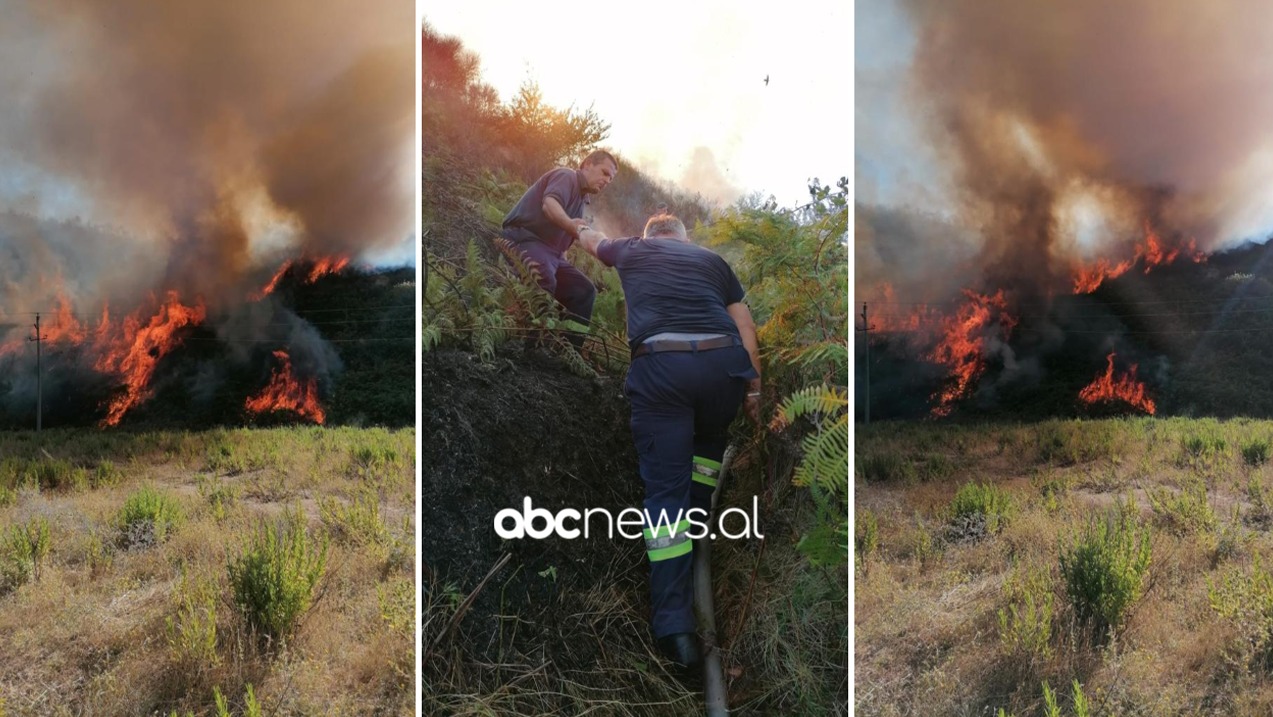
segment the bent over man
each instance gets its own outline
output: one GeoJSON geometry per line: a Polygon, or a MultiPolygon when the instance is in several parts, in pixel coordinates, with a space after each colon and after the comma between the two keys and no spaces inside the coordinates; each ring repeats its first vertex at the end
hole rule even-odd
{"type": "Polygon", "coordinates": [[[580,235],[580,245],[607,265],[617,268],[627,304],[628,335],[633,356],[625,388],[632,405],[631,426],[645,492],[647,554],[651,565],[652,630],[660,648],[674,663],[696,669],[701,659],[693,607],[690,525],[685,516],[693,507],[704,510],[697,522],[705,522],[727,440],[727,429],[742,405],[754,421],[760,393],[760,369],[755,328],[741,285],[728,263],[714,252],[689,243],[681,220],[665,213],[649,219],[643,238],[609,239],[590,229],[580,235]]]}
{"type": "Polygon", "coordinates": [[[571,340],[577,347],[581,345],[591,318],[596,291],[591,281],[565,258],[566,251],[587,226],[582,219],[588,195],[602,192],[617,174],[617,162],[607,151],[596,151],[587,156],[577,170],[559,167],[547,172],[531,185],[503,221],[502,236],[516,247],[528,262],[537,268],[539,285],[556,298],[568,313],[568,320],[575,323],[571,340]]]}

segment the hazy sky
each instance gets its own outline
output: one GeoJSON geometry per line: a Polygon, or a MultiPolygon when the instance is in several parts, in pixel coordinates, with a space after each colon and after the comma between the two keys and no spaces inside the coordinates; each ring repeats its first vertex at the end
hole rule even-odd
{"type": "Polygon", "coordinates": [[[547,102],[559,107],[593,108],[612,128],[605,144],[650,173],[724,202],[753,191],[775,196],[783,206],[805,202],[810,177],[829,185],[851,172],[849,45],[851,4],[832,0],[792,0],[759,12],[743,11],[741,4],[719,0],[700,2],[593,3],[575,15],[550,12],[552,6],[478,0],[465,3],[438,3],[426,7],[423,18],[442,34],[457,36],[480,57],[482,76],[507,101],[528,78],[538,82],[547,102]]]}

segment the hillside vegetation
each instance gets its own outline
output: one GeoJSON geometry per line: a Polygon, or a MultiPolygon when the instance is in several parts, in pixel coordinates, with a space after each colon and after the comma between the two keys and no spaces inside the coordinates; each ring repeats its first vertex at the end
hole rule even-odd
{"type": "Polygon", "coordinates": [[[1273,579],[1267,557],[1272,546],[1273,421],[1151,418],[942,425],[880,422],[857,428],[855,470],[855,702],[858,715],[1255,715],[1273,711],[1273,579]]]}
{"type": "MultiPolygon", "coordinates": [[[[481,80],[476,56],[425,26],[423,33],[423,445],[422,463],[424,710],[439,715],[603,714],[614,715],[696,715],[704,710],[701,685],[678,679],[656,653],[648,628],[647,561],[639,540],[501,541],[490,526],[496,513],[531,495],[537,508],[594,507],[617,511],[640,504],[642,493],[621,385],[628,362],[623,296],[617,275],[577,249],[568,258],[599,286],[591,336],[578,352],[561,338],[558,309],[498,237],[500,221],[532,181],[557,163],[571,165],[605,140],[607,125],[591,111],[546,107],[532,83],[506,105],[481,80]]],[[[759,507],[762,537],[714,543],[715,603],[731,708],[736,715],[847,715],[847,380],[847,180],[829,186],[813,181],[807,206],[786,209],[754,197],[723,208],[641,174],[618,149],[620,175],[591,206],[609,235],[636,235],[661,203],[685,220],[696,240],[726,256],[740,276],[759,326],[766,380],[763,412],[769,429],[736,423],[733,438],[740,451],[722,497],[722,506],[759,507]]]]}

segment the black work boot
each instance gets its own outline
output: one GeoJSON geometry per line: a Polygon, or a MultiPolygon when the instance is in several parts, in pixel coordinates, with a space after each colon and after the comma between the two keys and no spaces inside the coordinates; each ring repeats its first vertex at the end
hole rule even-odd
{"type": "Polygon", "coordinates": [[[691,672],[697,672],[702,666],[702,656],[696,633],[676,633],[656,639],[657,645],[664,656],[679,667],[691,672]]]}

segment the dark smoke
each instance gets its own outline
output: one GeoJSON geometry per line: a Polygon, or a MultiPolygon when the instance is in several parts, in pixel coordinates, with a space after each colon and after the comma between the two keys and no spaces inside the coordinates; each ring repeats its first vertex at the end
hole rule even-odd
{"type": "Polygon", "coordinates": [[[1273,175],[1268,128],[1273,125],[1273,66],[1264,29],[1273,9],[1235,0],[1201,4],[1181,0],[1110,3],[1091,0],[1064,3],[1006,0],[902,0],[918,40],[907,81],[909,98],[952,190],[957,223],[977,232],[984,244],[978,282],[1038,293],[1033,287],[1065,282],[1076,260],[1125,255],[1128,243],[1142,238],[1145,221],[1169,236],[1194,237],[1205,250],[1248,236],[1273,224],[1273,203],[1266,189],[1273,175]]]}
{"type": "MultiPolygon", "coordinates": [[[[414,6],[407,0],[368,4],[351,1],[251,0],[86,3],[75,0],[20,0],[6,4],[0,39],[0,342],[22,342],[31,332],[31,313],[41,311],[46,319],[64,300],[91,332],[105,305],[115,322],[172,289],[189,305],[203,301],[208,309],[203,342],[224,341],[224,354],[204,349],[186,377],[195,396],[209,394],[228,372],[218,362],[269,368],[271,349],[288,347],[296,372],[326,381],[342,367],[336,353],[313,327],[272,298],[246,305],[284,260],[300,257],[357,256],[403,242],[414,226],[414,6]]],[[[44,365],[46,403],[77,393],[76,408],[94,404],[114,387],[93,369],[94,356],[70,346],[50,346],[44,365]]],[[[34,354],[26,344],[0,358],[9,378],[0,382],[0,411],[29,410],[34,354]]]]}
{"type": "Polygon", "coordinates": [[[299,0],[153,3],[143,0],[103,3],[29,1],[8,9],[0,38],[0,91],[6,102],[0,118],[0,153],[76,188],[97,224],[112,226],[166,258],[163,284],[215,301],[238,283],[270,236],[313,253],[352,253],[401,241],[412,226],[411,152],[414,116],[412,3],[366,4],[343,0],[316,4],[299,0]]]}

